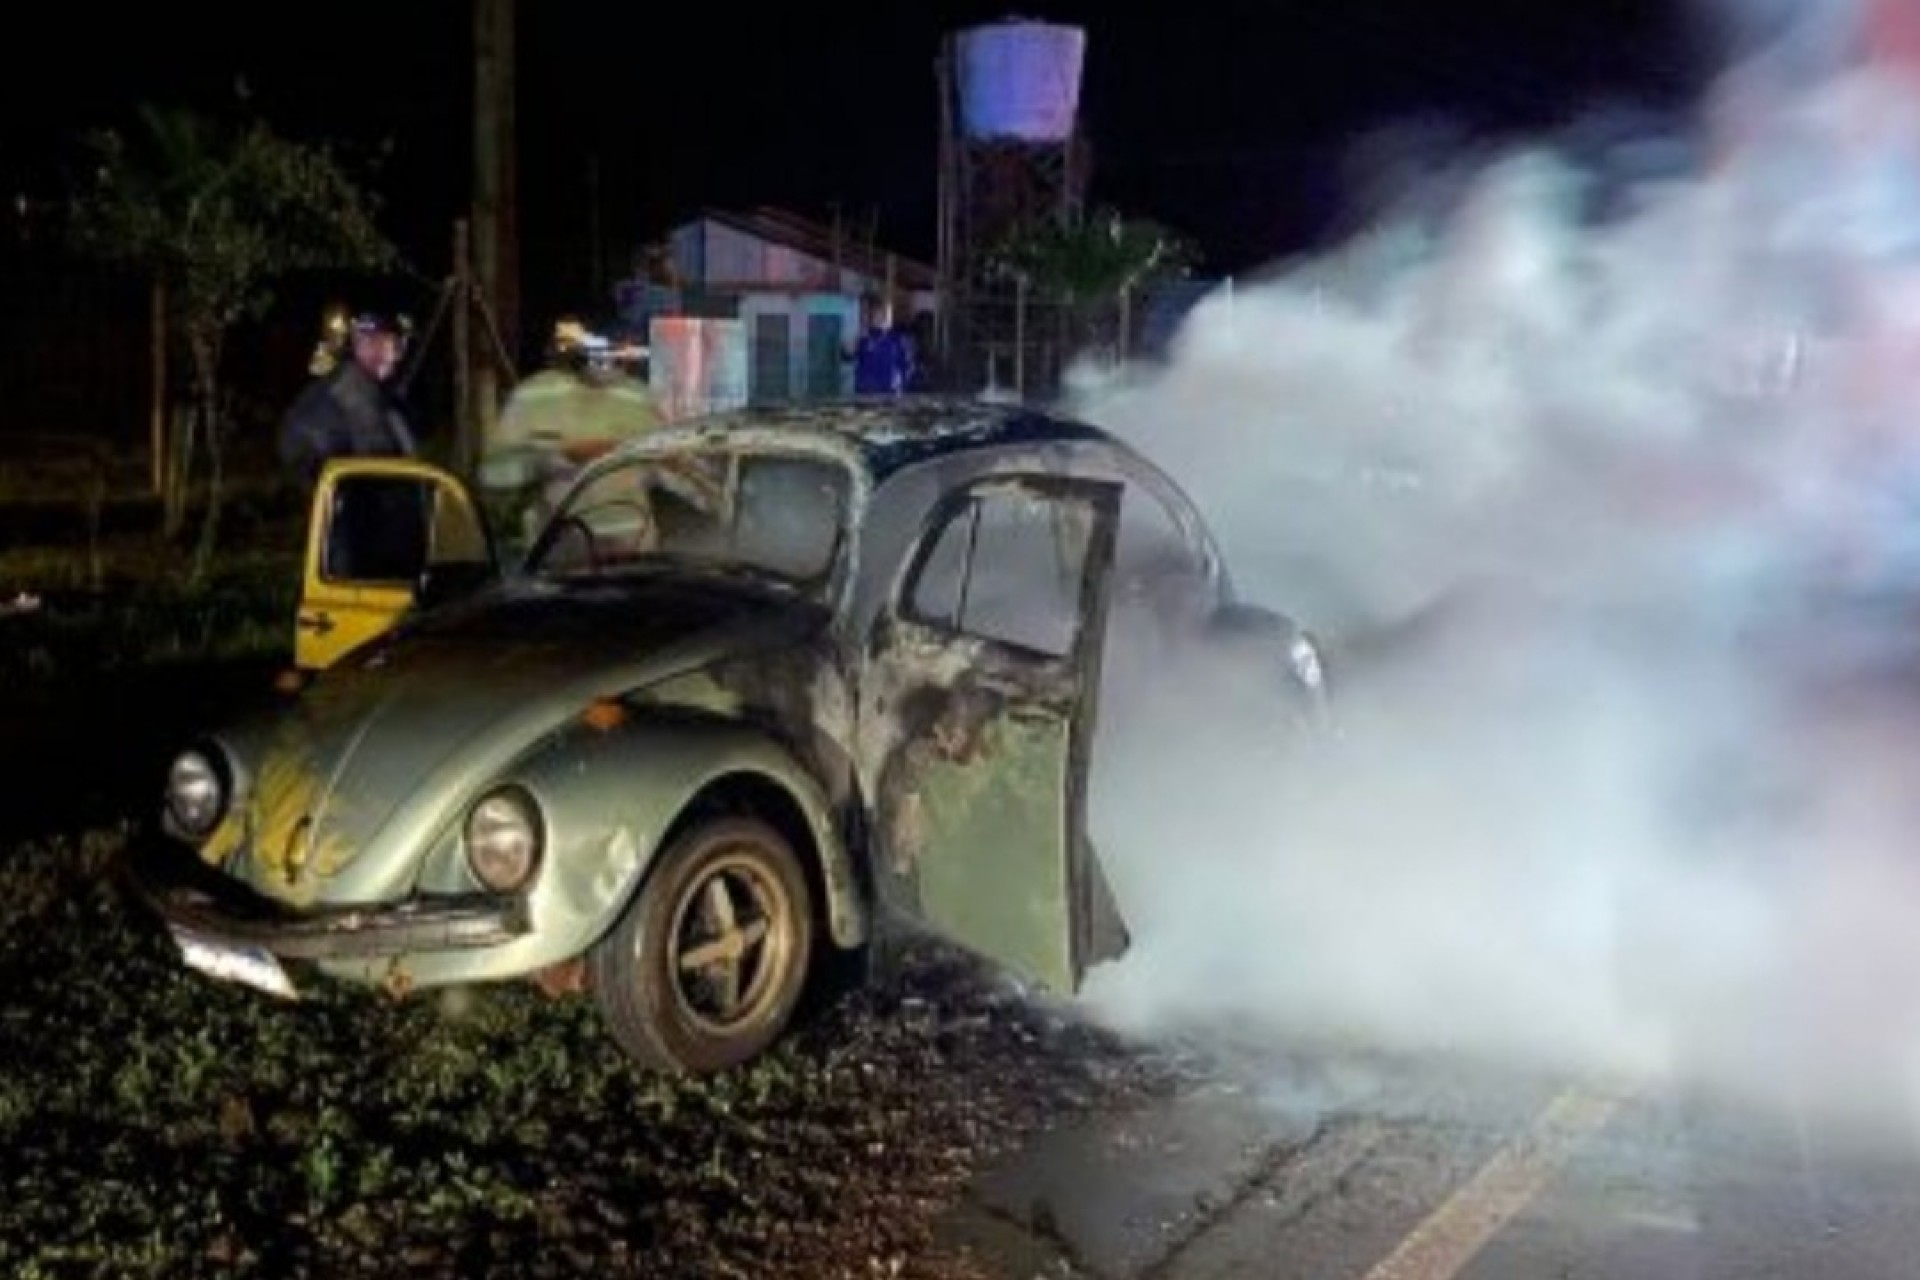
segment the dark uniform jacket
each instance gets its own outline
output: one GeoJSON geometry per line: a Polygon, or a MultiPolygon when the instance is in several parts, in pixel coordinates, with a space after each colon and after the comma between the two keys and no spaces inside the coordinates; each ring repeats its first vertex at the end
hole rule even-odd
{"type": "Polygon", "coordinates": [[[345,360],[329,373],[307,384],[284,415],[278,448],[282,462],[306,487],[312,487],[324,462],[336,456],[411,456],[415,451],[414,439],[399,401],[386,388],[352,360],[345,360]]]}

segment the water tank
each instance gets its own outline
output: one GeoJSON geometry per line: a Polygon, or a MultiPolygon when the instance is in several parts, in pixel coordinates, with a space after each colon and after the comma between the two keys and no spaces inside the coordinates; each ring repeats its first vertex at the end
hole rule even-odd
{"type": "Polygon", "coordinates": [[[1018,19],[961,31],[957,37],[957,82],[962,133],[971,140],[1006,139],[1036,143],[1065,142],[1074,135],[1086,36],[1082,28],[1018,19]]]}

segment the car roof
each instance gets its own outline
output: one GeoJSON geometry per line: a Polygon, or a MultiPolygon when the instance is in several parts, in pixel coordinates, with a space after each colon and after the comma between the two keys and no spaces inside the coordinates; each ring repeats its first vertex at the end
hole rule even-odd
{"type": "Polygon", "coordinates": [[[687,420],[638,439],[642,452],[690,440],[710,442],[715,435],[734,436],[749,434],[766,443],[825,444],[866,470],[876,482],[909,465],[980,449],[1061,443],[1088,444],[1130,456],[1134,451],[1107,432],[1089,424],[1028,406],[943,397],[913,396],[875,400],[858,399],[735,409],[687,420]]]}
{"type": "Polygon", "coordinates": [[[744,407],[686,419],[630,439],[595,465],[620,466],[620,460],[672,454],[686,448],[744,447],[830,456],[863,475],[865,484],[876,489],[897,472],[927,462],[1004,449],[1018,450],[1063,445],[1083,452],[1083,459],[1156,493],[1172,515],[1203,546],[1212,569],[1225,578],[1225,563],[1203,516],[1173,476],[1125,440],[1087,422],[1029,405],[926,395],[744,407]]]}

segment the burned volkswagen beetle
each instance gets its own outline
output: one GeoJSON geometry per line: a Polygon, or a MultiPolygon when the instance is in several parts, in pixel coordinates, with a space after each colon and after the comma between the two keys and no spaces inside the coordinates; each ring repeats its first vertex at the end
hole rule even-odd
{"type": "Polygon", "coordinates": [[[623,443],[584,469],[515,566],[503,570],[476,501],[451,474],[398,458],[332,461],[315,490],[295,639],[301,687],[189,745],[170,765],[158,845],[134,869],[189,965],[287,996],[328,977],[405,991],[513,978],[592,995],[619,1045],[649,1067],[717,1071],[756,1056],[789,1027],[810,974],[833,952],[857,953],[890,924],[932,931],[1048,991],[1074,992],[1088,967],[1125,949],[1127,934],[1086,832],[1088,763],[1103,663],[1127,600],[1151,631],[1135,657],[1187,645],[1239,655],[1277,733],[1315,722],[1324,693],[1318,652],[1288,617],[1239,602],[1202,519],[1163,472],[1102,430],[1026,409],[969,402],[911,401],[736,411],[623,443]]]}

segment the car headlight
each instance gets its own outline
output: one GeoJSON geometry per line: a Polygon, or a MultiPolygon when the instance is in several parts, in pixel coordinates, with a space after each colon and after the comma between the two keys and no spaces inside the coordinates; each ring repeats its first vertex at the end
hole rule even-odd
{"type": "Polygon", "coordinates": [[[203,839],[214,830],[225,815],[231,792],[230,776],[219,753],[195,747],[184,751],[173,760],[168,773],[165,803],[167,814],[178,833],[190,839],[203,839]]]}
{"type": "Polygon", "coordinates": [[[1317,693],[1325,693],[1325,671],[1320,652],[1310,636],[1301,632],[1295,635],[1288,646],[1288,663],[1296,679],[1306,688],[1317,693]]]}
{"type": "Polygon", "coordinates": [[[540,810],[531,795],[516,786],[489,792],[470,809],[465,823],[464,840],[469,867],[482,885],[495,892],[512,892],[525,886],[538,868],[544,841],[540,810]]]}

